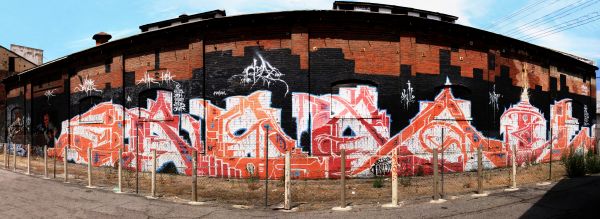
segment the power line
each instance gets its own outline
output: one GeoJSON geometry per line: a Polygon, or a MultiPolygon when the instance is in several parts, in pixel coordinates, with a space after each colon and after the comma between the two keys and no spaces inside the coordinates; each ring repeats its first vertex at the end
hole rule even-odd
{"type": "MultiPolygon", "coordinates": [[[[527,17],[535,13],[535,12],[531,13],[528,13],[523,16],[519,17],[521,16],[517,15],[506,20],[504,21],[507,21],[500,25],[498,25],[496,30],[498,31],[502,29],[507,25],[512,24],[511,22],[507,22],[511,20],[511,19],[515,19],[517,18],[522,19],[527,17]]],[[[537,11],[541,11],[543,9],[556,3],[560,1],[561,0],[555,0],[547,4],[540,6],[542,7],[536,8],[537,11]]]]}
{"type": "Polygon", "coordinates": [[[482,28],[484,29],[488,29],[497,25],[498,24],[506,21],[505,19],[509,18],[526,10],[539,4],[544,2],[544,0],[540,0],[538,1],[524,6],[518,10],[510,14],[496,20],[490,24],[482,28]]]}
{"type": "Polygon", "coordinates": [[[590,0],[586,1],[584,0],[580,0],[580,1],[570,4],[557,10],[538,18],[520,26],[514,28],[510,31],[504,35],[508,35],[515,34],[511,37],[515,38],[520,37],[525,33],[519,32],[522,28],[529,27],[540,24],[546,22],[551,22],[562,18],[572,14],[578,11],[577,9],[584,8],[600,2],[600,0],[590,0]]]}
{"type": "Polygon", "coordinates": [[[533,39],[538,39],[557,33],[570,29],[584,25],[595,21],[600,19],[600,11],[597,11],[566,22],[560,24],[552,27],[541,30],[531,34],[527,37],[525,37],[521,40],[525,41],[533,39]]]}

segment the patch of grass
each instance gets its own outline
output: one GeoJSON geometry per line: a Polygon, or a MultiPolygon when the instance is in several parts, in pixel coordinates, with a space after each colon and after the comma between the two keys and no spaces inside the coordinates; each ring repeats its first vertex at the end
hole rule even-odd
{"type": "Polygon", "coordinates": [[[596,173],[600,173],[600,157],[596,155],[590,150],[586,155],[585,163],[586,171],[586,172],[592,174],[596,173]]]}
{"type": "Polygon", "coordinates": [[[372,188],[382,188],[384,183],[383,181],[383,177],[379,176],[377,176],[373,182],[372,186],[374,187],[372,188]]]}

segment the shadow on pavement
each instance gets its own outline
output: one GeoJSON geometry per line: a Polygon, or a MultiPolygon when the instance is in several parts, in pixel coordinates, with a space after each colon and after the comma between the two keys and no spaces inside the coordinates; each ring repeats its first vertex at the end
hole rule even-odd
{"type": "Polygon", "coordinates": [[[560,181],[555,185],[540,199],[529,209],[520,218],[574,218],[578,219],[585,218],[600,218],[600,175],[568,179],[564,179],[560,181]]]}

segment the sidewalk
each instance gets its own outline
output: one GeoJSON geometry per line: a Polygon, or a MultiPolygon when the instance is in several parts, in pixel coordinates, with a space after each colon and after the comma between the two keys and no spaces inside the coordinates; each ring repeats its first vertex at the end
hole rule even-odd
{"type": "Polygon", "coordinates": [[[57,180],[45,180],[35,176],[27,176],[0,169],[0,216],[8,218],[38,218],[43,217],[56,218],[60,217],[75,218],[145,218],[150,217],[165,218],[169,217],[184,218],[197,218],[201,217],[216,218],[264,217],[289,218],[342,218],[437,218],[441,217],[462,218],[546,218],[550,217],[593,218],[591,214],[597,212],[596,206],[600,203],[600,176],[592,176],[575,179],[568,179],[546,186],[525,186],[514,192],[494,191],[487,197],[476,198],[468,194],[450,197],[447,202],[440,204],[430,204],[426,197],[403,201],[403,207],[390,209],[372,205],[358,205],[350,212],[314,211],[290,213],[256,208],[242,210],[220,203],[210,202],[202,206],[193,206],[177,202],[161,200],[149,200],[143,197],[131,194],[115,194],[109,191],[100,189],[89,189],[73,184],[65,184],[57,180]]]}

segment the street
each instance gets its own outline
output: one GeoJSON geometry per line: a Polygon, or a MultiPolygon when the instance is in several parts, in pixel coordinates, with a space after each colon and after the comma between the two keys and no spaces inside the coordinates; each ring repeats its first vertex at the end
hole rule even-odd
{"type": "Polygon", "coordinates": [[[300,212],[284,212],[259,208],[239,209],[220,203],[210,202],[202,206],[193,206],[188,204],[162,200],[150,200],[134,194],[115,194],[107,189],[88,189],[75,184],[66,184],[56,180],[45,180],[37,176],[28,176],[0,169],[0,213],[3,218],[163,218],[230,218],[263,217],[290,218],[436,218],[444,217],[457,218],[599,218],[592,214],[599,210],[594,208],[600,203],[600,176],[590,176],[582,178],[564,180],[545,186],[528,185],[515,192],[493,191],[486,197],[475,198],[468,194],[448,197],[449,201],[439,204],[431,204],[428,197],[403,201],[403,206],[399,208],[383,208],[374,205],[354,206],[353,210],[346,212],[336,212],[329,210],[303,212],[300,205],[300,212]]]}

